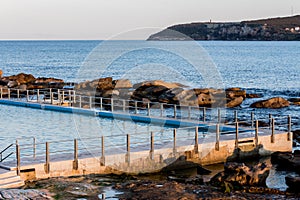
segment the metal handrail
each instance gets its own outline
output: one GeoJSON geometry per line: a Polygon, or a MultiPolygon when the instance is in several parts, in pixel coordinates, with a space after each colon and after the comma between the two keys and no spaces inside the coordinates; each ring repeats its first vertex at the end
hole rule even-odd
{"type": "Polygon", "coordinates": [[[4,149],[0,152],[0,162],[2,162],[15,153],[14,151],[9,153],[7,156],[3,157],[3,153],[5,152],[13,146],[16,144],[13,143],[9,145],[4,149]]]}

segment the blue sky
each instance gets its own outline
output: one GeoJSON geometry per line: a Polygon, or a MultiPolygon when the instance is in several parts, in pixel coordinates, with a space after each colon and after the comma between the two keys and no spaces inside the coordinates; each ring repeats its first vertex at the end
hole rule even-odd
{"type": "Polygon", "coordinates": [[[300,14],[300,0],[205,0],[0,0],[0,39],[4,40],[7,39],[107,39],[119,34],[121,39],[144,39],[155,30],[151,29],[145,29],[145,31],[135,32],[126,36],[122,33],[127,31],[152,27],[158,28],[158,30],[174,24],[204,21],[235,21],[291,15],[292,9],[294,14],[300,14]]]}

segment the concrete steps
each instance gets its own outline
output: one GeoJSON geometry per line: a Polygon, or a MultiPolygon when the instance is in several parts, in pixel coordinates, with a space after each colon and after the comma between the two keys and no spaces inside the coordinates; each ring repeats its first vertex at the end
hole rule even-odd
{"type": "Polygon", "coordinates": [[[10,171],[1,169],[0,172],[0,188],[16,188],[20,187],[24,185],[24,182],[25,181],[21,180],[20,176],[18,176],[16,175],[16,171],[10,171]]]}

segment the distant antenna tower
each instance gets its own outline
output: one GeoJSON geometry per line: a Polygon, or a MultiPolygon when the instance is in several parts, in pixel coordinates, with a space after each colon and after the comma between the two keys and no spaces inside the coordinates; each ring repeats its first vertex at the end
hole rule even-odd
{"type": "Polygon", "coordinates": [[[291,10],[291,16],[295,15],[294,14],[294,9],[292,5],[291,10]]]}

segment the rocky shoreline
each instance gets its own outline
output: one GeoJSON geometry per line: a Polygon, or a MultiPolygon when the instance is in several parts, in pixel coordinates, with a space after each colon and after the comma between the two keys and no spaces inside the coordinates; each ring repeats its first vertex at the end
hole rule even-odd
{"type": "MultiPolygon", "coordinates": [[[[199,166],[190,166],[190,163],[187,168],[196,169],[196,174],[190,175],[180,175],[180,173],[187,164],[185,163],[179,166],[174,166],[170,165],[168,169],[163,169],[161,173],[157,174],[141,175],[136,176],[128,175],[111,175],[107,176],[91,175],[76,177],[62,178],[54,178],[29,182],[20,190],[0,190],[0,199],[74,199],[78,198],[89,199],[99,199],[101,194],[105,192],[108,187],[117,192],[116,197],[120,199],[231,199],[299,199],[300,197],[297,190],[283,192],[278,190],[267,188],[265,182],[268,175],[270,167],[268,164],[262,162],[251,166],[241,163],[224,163],[224,170],[216,175],[208,182],[204,181],[203,176],[208,171],[199,166]]],[[[108,77],[74,84],[73,87],[77,94],[97,97],[127,99],[139,101],[141,106],[145,106],[149,103],[156,102],[168,104],[176,104],[182,106],[193,106],[213,108],[216,107],[222,107],[233,108],[241,106],[246,99],[259,99],[248,107],[250,108],[259,108],[278,109],[287,107],[291,105],[300,105],[300,98],[285,99],[281,97],[275,97],[262,100],[263,96],[259,94],[248,94],[245,89],[237,88],[218,89],[206,88],[190,88],[179,83],[170,83],[159,80],[141,82],[133,85],[130,80],[125,79],[115,80],[111,77],[108,77]]],[[[30,89],[43,89],[47,88],[62,89],[69,84],[60,79],[52,78],[36,78],[32,75],[23,73],[11,76],[2,76],[2,71],[0,71],[0,87],[4,94],[9,89],[18,89],[20,93],[30,89]]],[[[272,162],[280,167],[282,163],[292,163],[295,167],[290,170],[298,172],[299,162],[298,151],[293,154],[289,153],[283,154],[275,154],[272,158],[272,162]]],[[[299,184],[298,177],[287,177],[287,181],[291,189],[295,188],[299,184]]],[[[300,141],[300,132],[295,129],[294,134],[295,143],[300,141]]],[[[286,170],[286,165],[282,167],[286,170]]]]}
{"type": "Polygon", "coordinates": [[[266,179],[269,174],[270,166],[263,162],[251,165],[242,163],[231,163],[224,163],[224,170],[213,176],[209,181],[205,182],[203,172],[198,170],[194,166],[184,173],[182,168],[163,170],[159,173],[134,175],[123,174],[119,175],[98,175],[94,174],[90,175],[74,177],[61,177],[27,182],[25,186],[19,190],[6,190],[0,191],[0,199],[30,199],[100,199],[105,196],[108,199],[157,199],[162,200],[175,199],[188,200],[199,199],[294,199],[299,199],[300,195],[297,190],[291,191],[282,191],[275,189],[266,188],[266,179]]]}
{"type": "MultiPolygon", "coordinates": [[[[82,95],[109,98],[116,98],[130,100],[140,101],[143,103],[156,102],[168,104],[176,104],[182,106],[194,106],[214,108],[219,107],[233,108],[241,106],[245,99],[252,99],[259,98],[260,100],[251,104],[250,108],[266,108],[277,109],[287,107],[291,105],[300,105],[300,98],[295,98],[285,99],[281,97],[277,97],[261,100],[262,96],[259,94],[248,94],[245,89],[237,88],[218,89],[210,88],[191,88],[178,83],[170,83],[160,80],[144,81],[133,85],[130,80],[126,79],[113,80],[112,76],[83,82],[77,83],[72,83],[73,87],[77,94],[82,95]]],[[[15,93],[18,89],[20,93],[28,90],[53,88],[54,89],[62,89],[70,84],[61,79],[46,77],[35,77],[31,74],[20,73],[20,74],[9,76],[2,76],[3,73],[0,69],[0,88],[5,95],[9,89],[16,89],[11,91],[15,93]]]]}

